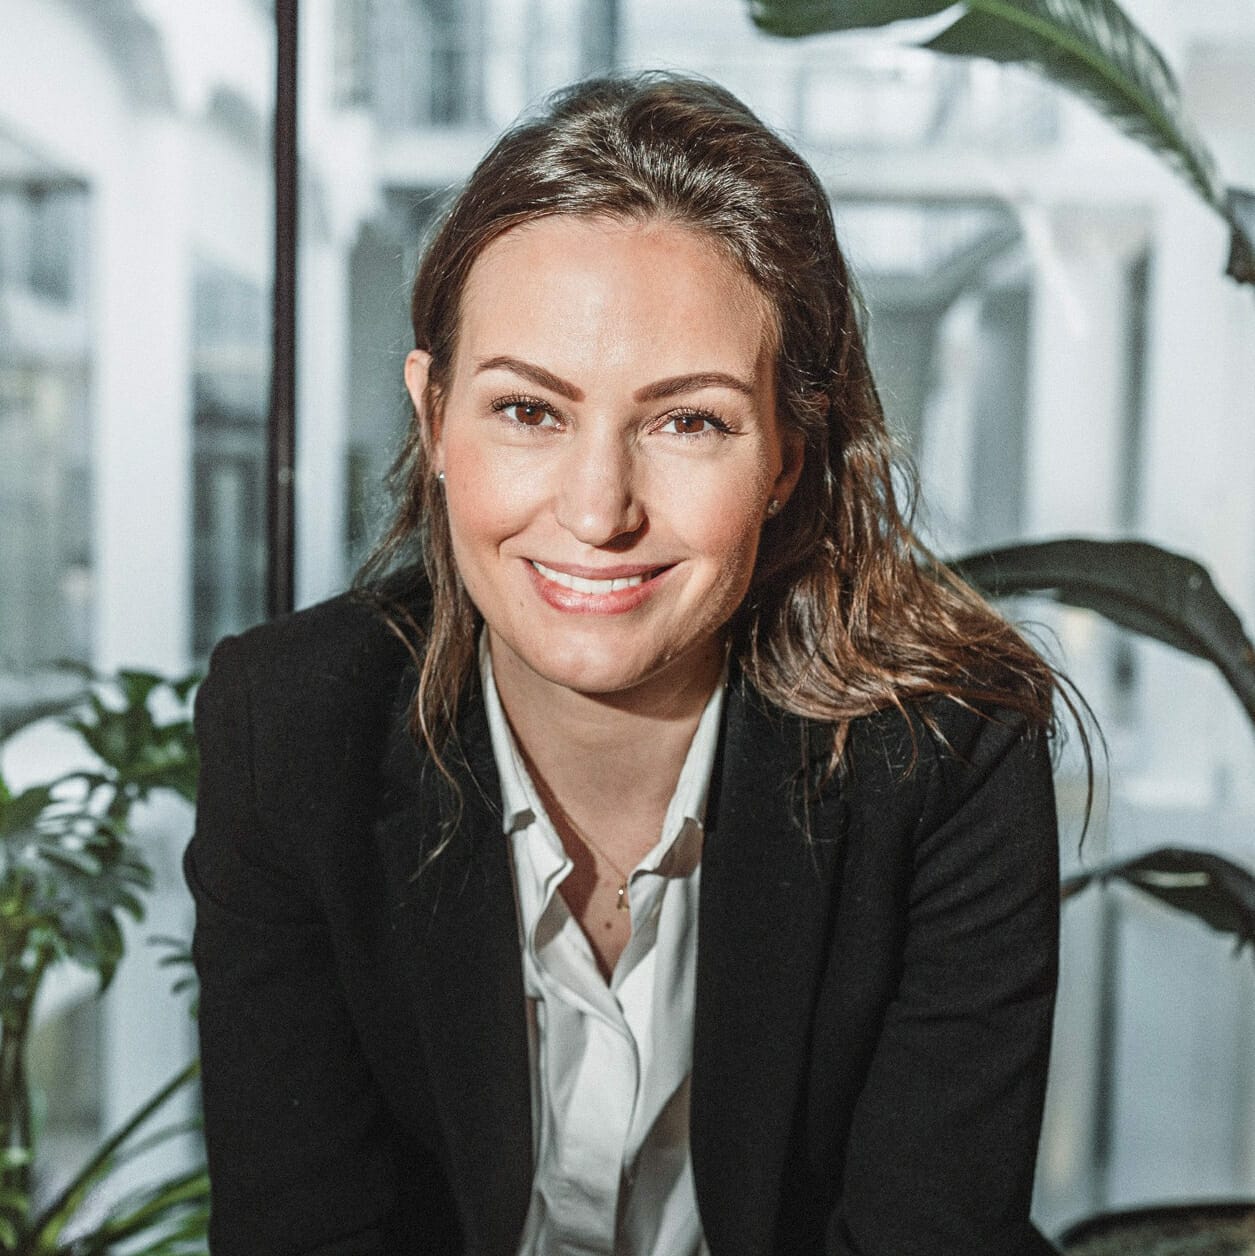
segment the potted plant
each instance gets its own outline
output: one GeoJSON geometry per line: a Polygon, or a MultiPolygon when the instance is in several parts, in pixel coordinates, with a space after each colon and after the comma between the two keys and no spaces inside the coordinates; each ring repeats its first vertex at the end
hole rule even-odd
{"type": "Polygon", "coordinates": [[[49,974],[60,965],[76,965],[96,975],[99,994],[106,990],[124,952],[123,917],[141,921],[153,874],[129,826],[133,808],[158,792],[170,791],[190,800],[194,797],[197,761],[187,702],[198,677],[168,680],[146,672],[124,671],[108,682],[92,682],[84,699],[60,719],[90,751],[95,764],[13,792],[0,775],[0,1251],[11,1256],[84,1256],[111,1251],[117,1243],[139,1256],[186,1256],[205,1251],[209,1180],[200,1165],[120,1195],[109,1189],[111,1176],[134,1156],[187,1132],[187,1121],[153,1128],[172,1098],[194,1083],[198,1067],[193,1060],[96,1148],[51,1198],[43,1198],[38,1122],[28,1069],[28,1054],[37,1000],[49,974]],[[155,713],[163,704],[174,711],[169,719],[155,713]]]}

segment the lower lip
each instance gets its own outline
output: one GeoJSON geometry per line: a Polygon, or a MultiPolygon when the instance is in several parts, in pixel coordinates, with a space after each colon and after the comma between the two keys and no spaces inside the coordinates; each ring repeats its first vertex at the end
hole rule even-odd
{"type": "Polygon", "coordinates": [[[576,591],[549,579],[540,573],[530,561],[523,561],[540,598],[554,609],[570,613],[600,615],[613,615],[627,613],[639,607],[659,588],[673,568],[664,568],[639,584],[605,593],[586,593],[576,591]]]}

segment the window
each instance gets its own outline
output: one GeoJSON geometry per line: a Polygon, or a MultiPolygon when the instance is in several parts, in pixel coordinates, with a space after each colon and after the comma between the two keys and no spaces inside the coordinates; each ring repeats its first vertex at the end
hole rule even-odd
{"type": "Polygon", "coordinates": [[[88,319],[81,272],[85,249],[86,191],[79,185],[34,179],[0,183],[0,519],[0,696],[11,713],[47,698],[47,677],[40,678],[39,666],[67,656],[86,661],[90,656],[92,592],[91,559],[91,484],[88,411],[89,369],[88,319]]]}
{"type": "Polygon", "coordinates": [[[372,96],[370,80],[370,40],[372,25],[373,0],[336,0],[334,13],[333,52],[334,59],[332,92],[334,104],[340,107],[364,106],[371,103],[372,96]]]}
{"type": "Polygon", "coordinates": [[[483,119],[482,51],[485,38],[485,18],[478,0],[377,0],[372,10],[375,20],[371,48],[370,88],[380,125],[388,130],[433,126],[473,126],[483,119]]]}
{"type": "Polygon", "coordinates": [[[193,489],[193,649],[203,657],[220,637],[265,617],[265,433],[266,377],[265,296],[255,284],[202,260],[195,279],[193,305],[194,484],[193,489]]]}

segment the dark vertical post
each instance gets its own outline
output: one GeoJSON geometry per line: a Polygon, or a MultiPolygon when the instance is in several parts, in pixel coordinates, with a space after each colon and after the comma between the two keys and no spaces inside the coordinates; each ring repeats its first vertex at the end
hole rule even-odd
{"type": "Polygon", "coordinates": [[[1121,907],[1111,889],[1100,889],[1099,1001],[1093,1105],[1093,1123],[1090,1209],[1101,1212],[1111,1206],[1112,1169],[1115,1150],[1115,1134],[1118,1076],[1116,1068],[1116,1055],[1118,1048],[1118,1010],[1122,923],[1121,907]]]}
{"type": "Polygon", "coordinates": [[[297,34],[298,0],[275,0],[276,34],[276,89],[274,133],[275,190],[271,384],[267,439],[267,611],[271,617],[292,610],[295,596],[295,494],[296,312],[299,167],[297,128],[297,34]]]}

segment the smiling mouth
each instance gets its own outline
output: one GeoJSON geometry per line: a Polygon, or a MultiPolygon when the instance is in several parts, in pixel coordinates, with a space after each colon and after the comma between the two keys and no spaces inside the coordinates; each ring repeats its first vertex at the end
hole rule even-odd
{"type": "Polygon", "coordinates": [[[629,576],[606,579],[593,579],[574,575],[551,568],[535,560],[529,560],[534,569],[547,580],[578,593],[593,595],[603,595],[640,586],[658,574],[664,568],[651,568],[629,576]]]}

